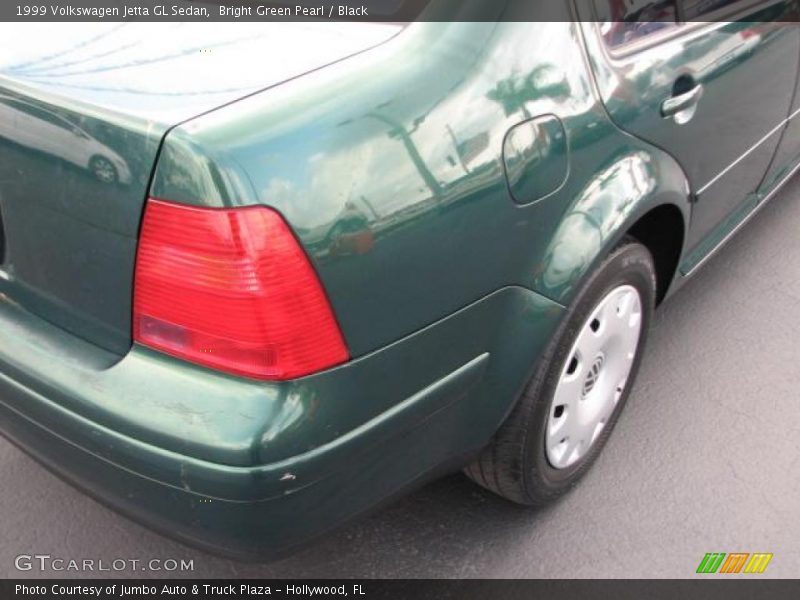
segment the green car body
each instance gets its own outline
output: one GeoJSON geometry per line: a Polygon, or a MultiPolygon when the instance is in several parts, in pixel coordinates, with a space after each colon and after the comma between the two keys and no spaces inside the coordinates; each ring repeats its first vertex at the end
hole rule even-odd
{"type": "MultiPolygon", "coordinates": [[[[103,182],[101,168],[83,167],[6,134],[1,139],[0,207],[4,238],[0,285],[0,428],[6,436],[56,472],[127,515],[188,543],[237,556],[277,556],[416,485],[466,465],[487,444],[509,414],[585,277],[625,236],[633,235],[650,249],[657,267],[659,301],[676,289],[800,164],[800,119],[795,114],[800,29],[780,23],[794,3],[782,3],[728,24],[686,25],[648,46],[614,53],[606,47],[587,1],[564,7],[560,22],[417,22],[397,31],[386,30],[364,48],[343,50],[334,63],[267,86],[257,80],[209,91],[202,85],[172,96],[136,92],[136,81],[109,93],[113,69],[12,62],[0,67],[0,101],[62,115],[121,159],[130,175],[103,182]],[[284,216],[309,257],[330,300],[351,357],[345,364],[291,381],[263,382],[217,372],[131,343],[132,288],[139,231],[146,197],[205,207],[269,206],[284,216]],[[675,79],[696,69],[706,92],[689,124],[679,125],[658,112],[675,79]],[[80,86],[51,84],[58,70],[88,78],[80,86]],[[732,38],[748,47],[741,56],[732,38]]],[[[248,68],[211,57],[206,81],[248,68]]],[[[169,90],[164,60],[135,70],[169,90]]]]}

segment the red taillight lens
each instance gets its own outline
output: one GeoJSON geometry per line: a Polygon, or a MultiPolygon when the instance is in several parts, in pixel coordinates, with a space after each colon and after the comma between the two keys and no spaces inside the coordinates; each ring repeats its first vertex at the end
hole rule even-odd
{"type": "Polygon", "coordinates": [[[147,204],[139,245],[136,268],[133,317],[133,339],[144,345],[190,361],[228,372],[261,379],[280,380],[303,376],[347,361],[348,353],[326,296],[307,257],[280,215],[267,207],[223,209],[198,208],[152,199],[147,204]]]}

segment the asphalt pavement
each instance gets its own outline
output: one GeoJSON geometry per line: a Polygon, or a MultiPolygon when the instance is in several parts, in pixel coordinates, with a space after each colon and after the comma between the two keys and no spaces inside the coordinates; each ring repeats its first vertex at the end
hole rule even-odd
{"type": "Polygon", "coordinates": [[[0,574],[5,577],[77,576],[163,576],[165,572],[133,571],[90,573],[16,570],[15,556],[44,554],[67,559],[192,560],[194,571],[172,574],[202,578],[241,576],[295,578],[330,577],[549,577],[691,577],[706,552],[769,552],[775,555],[762,577],[799,577],[800,569],[800,178],[796,178],[683,288],[657,312],[644,365],[633,394],[602,456],[580,485],[556,505],[540,511],[518,507],[483,491],[459,474],[442,479],[326,537],[289,559],[266,565],[233,562],[184,547],[126,520],[71,488],[7,442],[0,439],[0,574]]]}

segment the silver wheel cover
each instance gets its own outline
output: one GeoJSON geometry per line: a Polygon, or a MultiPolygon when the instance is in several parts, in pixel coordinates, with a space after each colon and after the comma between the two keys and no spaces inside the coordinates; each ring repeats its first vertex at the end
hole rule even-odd
{"type": "Polygon", "coordinates": [[[642,325],[642,302],[638,290],[630,285],[622,285],[611,291],[599,302],[581,328],[563,366],[551,403],[545,435],[546,456],[549,462],[556,469],[568,468],[585,456],[610,419],[626,387],[637,351],[642,325]]]}

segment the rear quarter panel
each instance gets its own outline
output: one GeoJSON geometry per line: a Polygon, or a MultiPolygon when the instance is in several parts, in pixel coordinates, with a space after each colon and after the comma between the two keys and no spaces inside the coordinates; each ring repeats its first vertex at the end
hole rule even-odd
{"type": "Polygon", "coordinates": [[[668,155],[615,129],[600,105],[586,67],[578,27],[568,22],[507,23],[417,23],[383,46],[186,123],[167,135],[153,185],[152,196],[207,206],[271,205],[287,218],[315,264],[333,304],[353,356],[359,356],[430,324],[504,286],[521,285],[561,303],[568,303],[579,281],[622,235],[635,218],[660,203],[673,203],[688,211],[683,173],[668,155]],[[542,114],[554,114],[566,125],[570,173],[561,188],[543,199],[517,204],[510,197],[503,168],[502,150],[505,134],[518,123],[542,114]]]}

